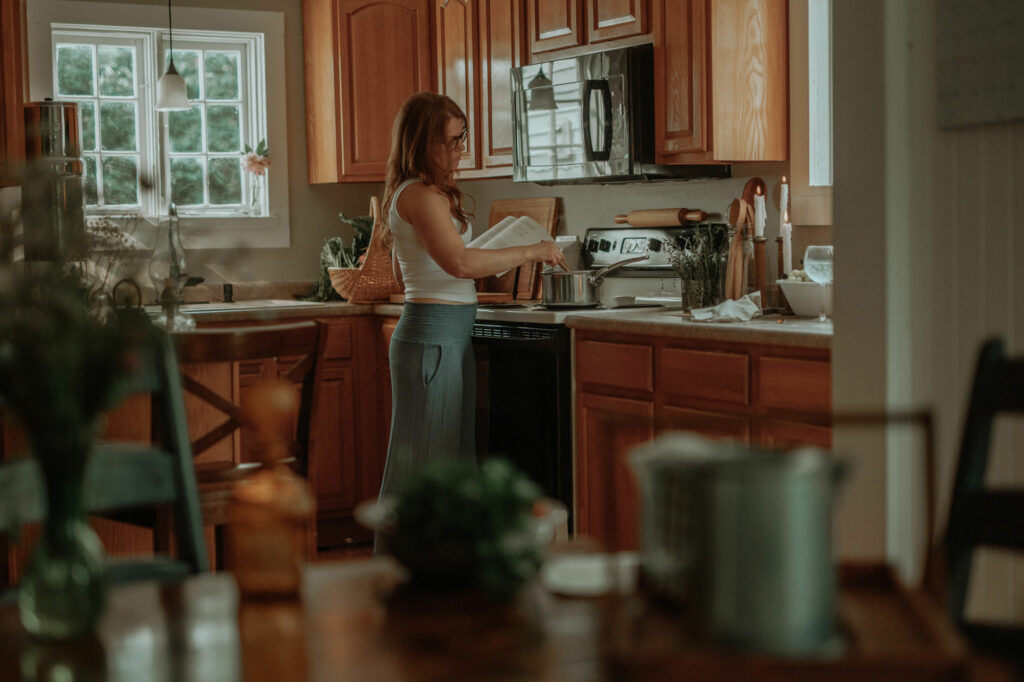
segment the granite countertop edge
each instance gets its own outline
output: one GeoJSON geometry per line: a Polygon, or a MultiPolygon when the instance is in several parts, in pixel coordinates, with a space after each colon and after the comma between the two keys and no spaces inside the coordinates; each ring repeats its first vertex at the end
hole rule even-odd
{"type": "MultiPolygon", "coordinates": [[[[832,323],[819,327],[815,320],[785,316],[772,315],[746,323],[702,323],[682,318],[676,312],[638,310],[614,315],[568,315],[565,319],[566,326],[573,329],[599,331],[614,333],[648,335],[822,348],[830,349],[832,340],[832,323]]],[[[190,305],[185,308],[200,324],[231,322],[249,322],[373,315],[392,317],[400,316],[403,308],[401,304],[382,303],[370,304],[354,304],[343,301],[333,301],[312,305],[297,302],[294,306],[283,304],[261,309],[219,310],[203,311],[200,305],[190,305]]]]}
{"type": "Polygon", "coordinates": [[[595,316],[573,315],[566,317],[565,324],[573,329],[629,334],[639,334],[672,337],[716,340],[831,349],[832,341],[832,323],[823,324],[811,319],[788,316],[770,315],[749,322],[733,323],[697,322],[680,317],[676,312],[649,312],[625,313],[614,316],[595,316]]]}

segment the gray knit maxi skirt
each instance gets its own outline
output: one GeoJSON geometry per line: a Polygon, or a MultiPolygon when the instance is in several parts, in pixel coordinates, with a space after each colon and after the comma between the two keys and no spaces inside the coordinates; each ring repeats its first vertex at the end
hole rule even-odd
{"type": "Polygon", "coordinates": [[[476,304],[432,304],[407,302],[391,339],[389,355],[392,391],[392,413],[390,438],[380,496],[396,494],[407,479],[428,463],[447,458],[475,461],[475,427],[476,369],[470,333],[478,310],[476,304]]]}

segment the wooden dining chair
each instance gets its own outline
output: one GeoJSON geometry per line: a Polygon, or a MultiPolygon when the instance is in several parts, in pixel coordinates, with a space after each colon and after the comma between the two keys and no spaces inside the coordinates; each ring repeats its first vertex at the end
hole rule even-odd
{"type": "MultiPolygon", "coordinates": [[[[224,533],[233,484],[241,478],[251,474],[261,465],[255,461],[245,461],[241,451],[247,427],[253,427],[253,420],[240,405],[241,391],[239,372],[251,371],[263,378],[278,378],[300,385],[300,402],[296,420],[293,455],[287,462],[298,475],[309,476],[308,461],[316,363],[322,330],[320,325],[312,320],[296,323],[216,329],[203,329],[174,335],[174,343],[182,370],[182,384],[185,391],[197,400],[195,411],[202,405],[224,420],[196,436],[202,428],[198,421],[192,425],[191,451],[196,459],[229,437],[237,436],[232,459],[195,463],[204,525],[214,527],[215,543],[215,566],[223,567],[224,533]],[[200,365],[231,363],[232,384],[229,395],[201,372],[195,371],[200,365]]],[[[307,534],[307,554],[315,559],[317,549],[316,520],[312,519],[307,534]]]]}
{"type": "MultiPolygon", "coordinates": [[[[150,579],[173,580],[208,569],[197,486],[189,441],[178,365],[171,341],[165,332],[145,324],[136,367],[120,386],[121,399],[136,394],[149,394],[151,409],[165,426],[159,438],[151,443],[98,442],[88,460],[84,476],[83,490],[85,510],[89,514],[146,525],[158,525],[157,518],[169,519],[176,549],[175,557],[161,551],[152,555],[108,559],[108,579],[113,582],[150,579]]],[[[44,520],[47,514],[46,496],[42,473],[35,458],[25,456],[0,464],[0,533],[14,533],[22,524],[44,520]]]]}
{"type": "MultiPolygon", "coordinates": [[[[964,424],[944,544],[947,574],[947,611],[967,639],[980,649],[1024,663],[1024,625],[1000,625],[969,621],[965,612],[975,550],[982,546],[1002,548],[1024,554],[1024,487],[994,487],[986,484],[985,478],[990,456],[993,425],[998,417],[1007,415],[1024,416],[1024,357],[1007,357],[1001,339],[989,339],[980,349],[964,424]]],[[[1016,452],[1018,462],[1024,462],[1024,453],[1016,452]]]]}

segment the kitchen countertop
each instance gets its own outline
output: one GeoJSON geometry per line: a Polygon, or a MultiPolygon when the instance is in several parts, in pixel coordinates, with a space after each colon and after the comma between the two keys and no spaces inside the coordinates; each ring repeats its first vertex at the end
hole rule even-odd
{"type": "MultiPolygon", "coordinates": [[[[679,310],[663,308],[642,308],[548,311],[529,308],[491,308],[481,305],[477,319],[548,323],[563,323],[570,328],[620,333],[639,334],[825,348],[831,348],[832,322],[820,323],[812,318],[772,315],[742,323],[695,322],[682,317],[679,310]]],[[[268,321],[307,318],[326,318],[375,314],[396,317],[402,313],[401,304],[353,304],[343,301],[319,303],[281,299],[258,299],[231,303],[218,302],[186,304],[181,309],[192,316],[200,323],[268,321]]],[[[147,313],[159,313],[159,306],[146,306],[147,313]]]]}
{"type": "Polygon", "coordinates": [[[589,316],[573,315],[566,318],[566,325],[571,328],[584,330],[680,337],[804,347],[831,348],[833,326],[831,321],[820,323],[814,318],[800,318],[792,316],[769,315],[746,322],[698,322],[682,317],[681,311],[660,309],[652,310],[619,311],[615,316],[589,316]]]}

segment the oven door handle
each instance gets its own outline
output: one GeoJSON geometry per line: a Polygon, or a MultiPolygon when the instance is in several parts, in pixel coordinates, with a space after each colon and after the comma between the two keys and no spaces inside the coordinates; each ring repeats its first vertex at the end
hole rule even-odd
{"type": "Polygon", "coordinates": [[[519,338],[497,337],[475,337],[471,339],[473,344],[490,346],[499,345],[504,349],[512,349],[519,348],[534,351],[545,351],[553,353],[564,352],[568,349],[568,342],[552,338],[519,338]],[[546,348],[540,347],[546,344],[546,348]]]}

